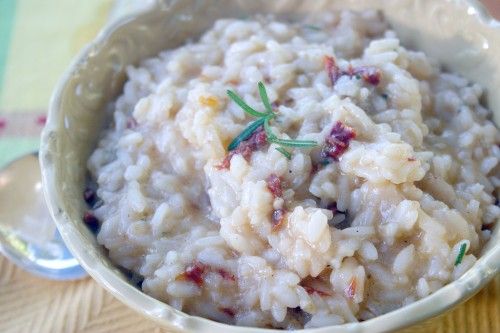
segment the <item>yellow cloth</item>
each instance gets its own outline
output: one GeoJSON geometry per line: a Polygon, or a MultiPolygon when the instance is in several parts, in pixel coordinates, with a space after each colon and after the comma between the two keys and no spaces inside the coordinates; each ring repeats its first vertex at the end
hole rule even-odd
{"type": "Polygon", "coordinates": [[[99,30],[106,23],[112,4],[112,0],[21,0],[17,1],[3,0],[13,7],[14,18],[12,22],[10,44],[2,47],[7,47],[7,57],[3,74],[3,88],[0,94],[0,109],[6,112],[21,112],[46,109],[51,92],[61,74],[68,66],[71,60],[84,44],[92,40],[99,30]]]}
{"type": "Polygon", "coordinates": [[[40,131],[43,126],[43,117],[46,112],[52,91],[58,80],[80,49],[94,38],[105,23],[148,4],[151,0],[0,0],[0,167],[16,157],[38,149],[40,131]]]}

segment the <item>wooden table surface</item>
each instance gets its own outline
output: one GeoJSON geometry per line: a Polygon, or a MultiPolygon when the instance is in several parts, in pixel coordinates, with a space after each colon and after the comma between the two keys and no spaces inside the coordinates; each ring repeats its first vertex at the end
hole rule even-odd
{"type": "MultiPolygon", "coordinates": [[[[74,282],[55,282],[35,277],[21,270],[0,255],[0,333],[102,333],[106,332],[135,333],[173,333],[158,327],[155,323],[142,317],[118,301],[90,278],[74,282]]],[[[440,317],[429,320],[415,327],[403,330],[404,333],[422,333],[426,332],[447,333],[500,333],[500,310],[498,300],[500,296],[500,275],[497,278],[475,296],[452,311],[440,317]]]]}

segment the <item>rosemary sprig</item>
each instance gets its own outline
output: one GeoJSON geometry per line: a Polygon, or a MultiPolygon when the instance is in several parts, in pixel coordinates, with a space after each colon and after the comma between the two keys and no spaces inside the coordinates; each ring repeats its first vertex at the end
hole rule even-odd
{"type": "Polygon", "coordinates": [[[295,140],[279,139],[271,130],[269,122],[269,121],[273,118],[269,116],[265,118],[264,125],[264,129],[266,133],[269,142],[275,143],[281,146],[296,147],[313,147],[317,145],[317,141],[307,140],[295,140]]]}
{"type": "Polygon", "coordinates": [[[302,27],[309,29],[317,31],[320,31],[323,30],[319,27],[315,25],[311,24],[306,24],[302,27]]]}
{"type": "Polygon", "coordinates": [[[275,149],[282,154],[289,160],[291,160],[291,153],[286,150],[286,149],[282,147],[279,147],[275,148],[275,149]]]}
{"type": "Polygon", "coordinates": [[[466,251],[467,245],[468,244],[464,243],[460,246],[459,251],[459,252],[456,259],[454,264],[455,266],[459,265],[462,261],[466,251]]]}
{"type": "Polygon", "coordinates": [[[253,133],[258,128],[263,125],[265,118],[259,118],[259,119],[253,122],[242,131],[239,135],[235,137],[227,147],[228,151],[230,151],[236,149],[241,142],[247,140],[253,133]]]}
{"type": "Polygon", "coordinates": [[[227,93],[230,98],[236,103],[246,112],[251,115],[255,117],[265,117],[267,114],[259,112],[255,110],[249,106],[234,92],[230,90],[227,90],[227,93]]]}
{"type": "Polygon", "coordinates": [[[267,115],[268,114],[273,114],[273,111],[268,97],[267,92],[263,83],[261,82],[258,83],[259,94],[263,103],[265,107],[267,115]]]}
{"type": "Polygon", "coordinates": [[[268,142],[277,144],[281,147],[275,148],[287,158],[291,160],[291,154],[283,147],[308,148],[317,146],[317,142],[310,140],[291,140],[278,138],[272,131],[270,126],[270,122],[276,116],[272,109],[264,84],[260,81],[258,84],[259,94],[266,111],[265,113],[257,111],[244,102],[242,98],[233,91],[229,90],[227,92],[228,96],[247,113],[252,116],[259,118],[248,126],[236,137],[232,140],[228,147],[229,151],[236,149],[241,142],[247,139],[261,126],[263,126],[266,133],[267,139],[268,142]]]}

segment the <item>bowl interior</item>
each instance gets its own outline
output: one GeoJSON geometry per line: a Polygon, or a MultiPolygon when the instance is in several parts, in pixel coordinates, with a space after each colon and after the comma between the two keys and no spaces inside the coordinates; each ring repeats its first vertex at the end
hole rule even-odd
{"type": "MultiPolygon", "coordinates": [[[[127,65],[136,65],[140,60],[155,55],[161,50],[180,46],[187,38],[196,38],[218,18],[229,17],[243,18],[256,13],[273,13],[283,19],[299,18],[332,8],[348,8],[357,9],[376,8],[382,10],[406,46],[420,50],[437,59],[448,69],[461,74],[486,88],[485,103],[494,111],[496,123],[500,124],[500,94],[495,92],[500,85],[500,30],[498,23],[489,20],[479,7],[468,7],[464,1],[406,0],[343,0],[306,2],[295,0],[266,1],[196,0],[159,1],[154,8],[140,15],[132,16],[109,27],[99,35],[96,41],[83,50],[61,82],[53,97],[49,116],[42,140],[42,166],[46,198],[63,237],[72,251],[90,273],[122,301],[166,325],[171,322],[174,326],[209,332],[215,328],[227,330],[228,326],[201,319],[197,321],[142,293],[129,283],[127,277],[109,261],[103,248],[98,245],[94,235],[80,222],[85,206],[82,196],[86,174],[86,162],[97,142],[99,133],[105,125],[106,105],[119,94],[125,79],[124,70],[127,65]]],[[[440,300],[434,293],[435,305],[439,311],[473,293],[484,283],[485,276],[471,276],[463,278],[469,289],[440,300]]],[[[492,240],[483,251],[486,269],[492,260],[500,261],[499,228],[497,224],[492,240]]],[[[395,328],[413,323],[434,313],[423,308],[421,314],[399,319],[385,326],[395,328]]],[[[339,331],[365,331],[374,319],[361,324],[339,326],[339,331]]],[[[493,273],[489,273],[488,278],[499,269],[497,264],[493,273]]],[[[244,327],[233,330],[243,332],[244,327]]],[[[402,314],[401,309],[393,312],[402,314]]],[[[476,266],[480,267],[482,258],[476,266]]]]}

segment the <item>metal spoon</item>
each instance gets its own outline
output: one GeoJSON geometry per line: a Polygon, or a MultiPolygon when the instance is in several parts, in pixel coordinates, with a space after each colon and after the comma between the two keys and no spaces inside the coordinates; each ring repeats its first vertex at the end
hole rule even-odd
{"type": "Polygon", "coordinates": [[[0,252],[18,266],[23,269],[38,276],[56,280],[72,280],[84,278],[87,274],[68,250],[59,234],[46,206],[43,195],[38,158],[38,154],[34,153],[22,157],[12,162],[0,170],[0,252]]]}

